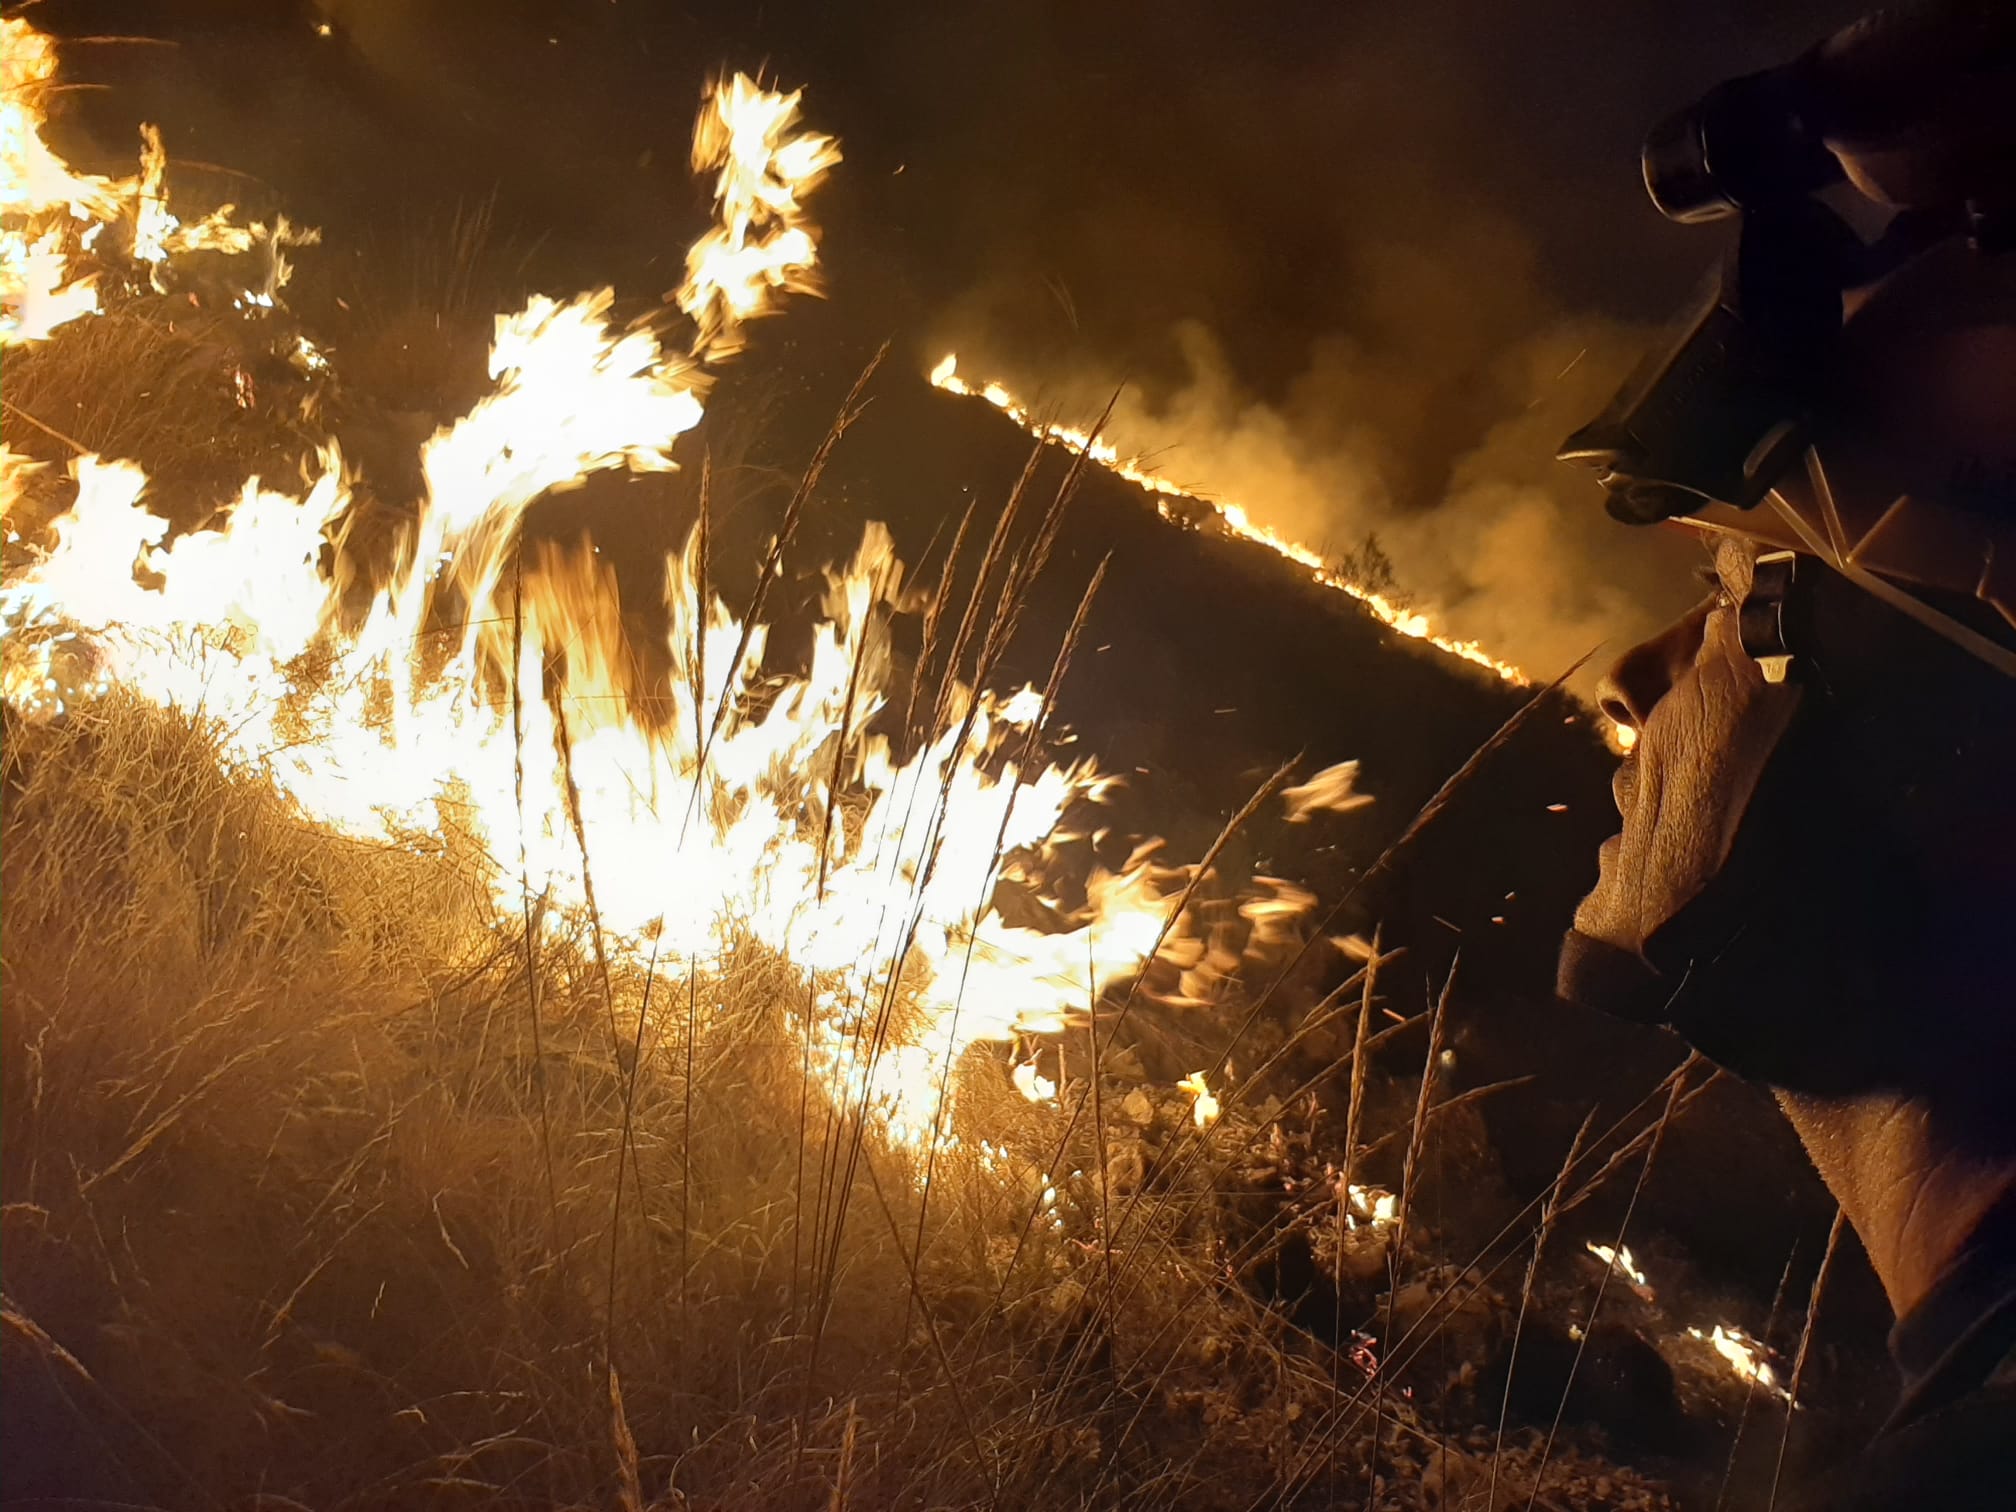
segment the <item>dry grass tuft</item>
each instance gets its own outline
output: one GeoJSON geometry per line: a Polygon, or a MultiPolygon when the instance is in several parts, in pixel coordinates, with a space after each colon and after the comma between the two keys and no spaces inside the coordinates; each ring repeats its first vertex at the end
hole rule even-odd
{"type": "Polygon", "coordinates": [[[148,295],[124,299],[106,313],[65,327],[60,339],[10,350],[5,357],[5,436],[9,445],[33,457],[64,463],[79,450],[144,463],[158,499],[194,500],[207,509],[235,498],[249,473],[290,483],[318,440],[298,411],[307,388],[300,374],[248,333],[247,321],[227,308],[196,307],[176,298],[148,295]]]}

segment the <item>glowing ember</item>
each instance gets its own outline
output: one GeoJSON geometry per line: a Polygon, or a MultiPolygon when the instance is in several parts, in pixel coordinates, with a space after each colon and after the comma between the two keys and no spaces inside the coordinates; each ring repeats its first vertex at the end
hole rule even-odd
{"type": "Polygon", "coordinates": [[[1220,1101],[1209,1089],[1206,1083],[1206,1072],[1197,1071],[1184,1078],[1179,1084],[1180,1089],[1189,1093],[1193,1099],[1192,1112],[1194,1125],[1200,1129],[1208,1128],[1219,1116],[1221,1109],[1220,1101]]]}
{"type": "Polygon", "coordinates": [[[1375,1228],[1389,1227],[1398,1221],[1398,1196],[1380,1187],[1358,1185],[1354,1183],[1348,1189],[1348,1208],[1347,1219],[1349,1226],[1355,1229],[1363,1222],[1375,1228]]]}
{"type": "Polygon", "coordinates": [[[1615,1273],[1622,1276],[1636,1289],[1649,1298],[1652,1294],[1646,1274],[1636,1265],[1628,1246],[1614,1247],[1589,1241],[1585,1249],[1615,1273]]]}
{"type": "Polygon", "coordinates": [[[1359,769],[1358,761],[1353,760],[1336,764],[1315,774],[1308,782],[1284,789],[1282,795],[1289,823],[1307,822],[1317,812],[1347,812],[1372,804],[1372,797],[1354,791],[1359,769]]]}
{"type": "Polygon", "coordinates": [[[330,363],[326,353],[304,334],[297,336],[294,350],[290,355],[290,360],[298,370],[305,374],[327,373],[330,369],[330,363]]]}
{"type": "Polygon", "coordinates": [[[1781,1384],[1767,1358],[1765,1346],[1739,1329],[1716,1323],[1709,1334],[1691,1326],[1687,1331],[1689,1337],[1706,1343],[1727,1362],[1736,1375],[1763,1387],[1789,1403],[1791,1399],[1790,1392],[1781,1384]]]}
{"type": "Polygon", "coordinates": [[[1011,418],[1027,432],[1080,451],[1113,472],[1161,498],[1156,506],[1165,518],[1175,518],[1166,499],[1185,499],[1214,511],[1221,525],[1234,535],[1265,546],[1308,571],[1314,581],[1358,599],[1378,620],[1405,636],[1425,641],[1442,651],[1489,670],[1511,684],[1524,685],[1529,680],[1520,669],[1489,654],[1477,642],[1454,639],[1436,631],[1428,614],[1404,608],[1341,575],[1318,553],[1256,522],[1243,504],[1202,499],[1160,478],[1137,457],[1124,457],[1114,445],[1077,428],[1040,421],[998,381],[976,387],[958,375],[957,354],[948,354],[930,371],[929,382],[942,391],[981,398],[1011,418]]]}
{"type": "Polygon", "coordinates": [[[1011,1083],[1030,1102],[1044,1103],[1054,1100],[1057,1090],[1055,1082],[1040,1074],[1035,1063],[1031,1061],[1017,1064],[1012,1068],[1011,1083]]]}

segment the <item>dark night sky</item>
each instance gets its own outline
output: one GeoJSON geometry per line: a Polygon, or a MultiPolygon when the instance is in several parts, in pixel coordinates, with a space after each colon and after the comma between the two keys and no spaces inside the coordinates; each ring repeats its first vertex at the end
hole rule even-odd
{"type": "MultiPolygon", "coordinates": [[[[199,0],[177,7],[54,0],[44,16],[180,40],[185,58],[94,56],[100,76],[139,68],[211,95],[207,111],[185,93],[170,135],[215,136],[278,177],[293,199],[337,205],[501,187],[509,207],[543,230],[633,255],[693,208],[680,167],[698,81],[723,63],[807,87],[809,116],[843,136],[850,166],[826,197],[829,216],[873,232],[873,260],[928,307],[995,279],[1025,296],[1022,324],[1052,325],[1063,288],[1087,336],[1140,363],[1172,320],[1202,315],[1234,332],[1240,365],[1264,385],[1285,382],[1311,335],[1362,320],[1360,291],[1341,273],[1364,244],[1432,241],[1480,219],[1503,220],[1543,288],[1575,307],[1623,316],[1661,314],[1699,265],[1699,249],[1657,220],[1635,182],[1635,148],[1649,122],[1724,76],[1780,60],[1862,8],[1852,0],[1713,0],[1709,3],[1447,0],[1411,7],[1292,0],[1240,8],[1189,0],[1103,6],[932,4],[682,6],[633,0],[568,5],[511,0],[322,0],[317,6],[199,0]],[[314,40],[309,22],[326,14],[338,29],[332,43],[314,40]]],[[[1497,258],[1460,269],[1479,284],[1503,277],[1497,258]]]]}
{"type": "Polygon", "coordinates": [[[1676,553],[1601,520],[1593,485],[1551,462],[1552,445],[1603,400],[1645,336],[1708,265],[1720,236],[1661,222],[1637,184],[1636,149],[1647,125],[1723,77],[1781,61],[1861,8],[1855,1],[1448,0],[1408,7],[1354,3],[901,4],[684,6],[612,0],[562,5],[516,0],[328,0],[293,6],[235,0],[161,7],[94,0],[49,0],[44,25],[172,38],[178,47],[79,49],[75,72],[116,86],[88,106],[116,146],[126,117],[162,120],[171,152],[257,174],[293,212],[329,227],[333,244],[393,244],[495,191],[499,244],[533,249],[536,279],[650,298],[669,284],[706,208],[685,171],[685,146],[700,82],[724,64],[806,87],[809,120],[841,136],[848,158],[818,201],[835,309],[816,318],[866,344],[893,333],[901,361],[920,368],[953,343],[975,368],[1077,410],[1130,379],[1116,435],[1164,457],[1172,477],[1244,500],[1303,539],[1344,545],[1377,528],[1408,584],[1451,612],[1455,625],[1547,675],[1597,640],[1649,628],[1688,593],[1676,553]]]}

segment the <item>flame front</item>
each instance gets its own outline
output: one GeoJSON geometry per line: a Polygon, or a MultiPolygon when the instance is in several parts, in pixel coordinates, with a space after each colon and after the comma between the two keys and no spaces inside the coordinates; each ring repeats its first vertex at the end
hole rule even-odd
{"type": "Polygon", "coordinates": [[[1211,509],[1226,532],[1264,546],[1307,571],[1315,582],[1358,600],[1376,619],[1404,636],[1424,641],[1443,652],[1486,669],[1509,683],[1525,686],[1529,680],[1520,668],[1491,655],[1477,642],[1453,638],[1437,630],[1428,614],[1401,606],[1341,574],[1315,550],[1288,539],[1254,519],[1246,506],[1233,501],[1203,499],[1157,475],[1141,458],[1123,455],[1116,446],[1081,429],[1035,418],[1029,408],[998,381],[975,386],[959,375],[957,354],[948,354],[928,373],[930,383],[942,391],[980,398],[1012,419],[1028,433],[1086,453],[1090,459],[1158,497],[1157,509],[1166,518],[1176,518],[1167,501],[1180,498],[1211,509]]]}

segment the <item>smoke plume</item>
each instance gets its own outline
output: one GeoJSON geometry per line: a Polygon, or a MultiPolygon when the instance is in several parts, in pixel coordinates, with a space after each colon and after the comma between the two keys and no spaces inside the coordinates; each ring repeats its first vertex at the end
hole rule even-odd
{"type": "Polygon", "coordinates": [[[1026,401],[1083,424],[1125,383],[1108,436],[1186,488],[1243,504],[1254,519],[1338,558],[1389,559],[1394,583],[1447,629],[1544,678],[1604,645],[1577,682],[1587,690],[1610,655],[1668,619],[1694,597],[1685,538],[1615,525],[1592,478],[1553,460],[1559,441],[1596,412],[1722,246],[1718,233],[1665,224],[1645,201],[1634,158],[1646,127],[1722,77],[1787,57],[1850,13],[1838,0],[1785,5],[1769,18],[1700,14],[1633,2],[1599,17],[1559,0],[1506,9],[1461,1],[1429,10],[1336,16],[1270,37],[1180,3],[1148,37],[1088,21],[1081,54],[1100,68],[1018,71],[1025,50],[1007,46],[993,84],[968,80],[975,113],[1016,110],[1020,131],[968,141],[975,203],[989,207],[979,274],[943,304],[927,359],[953,349],[968,380],[1000,379],[1026,401]]]}
{"type": "MultiPolygon", "coordinates": [[[[1670,618],[1692,596],[1687,543],[1661,532],[1628,532],[1603,515],[1594,483],[1552,460],[1560,439],[1601,404],[1634,354],[1639,330],[1592,317],[1564,318],[1484,360],[1479,377],[1495,401],[1474,435],[1436,452],[1435,387],[1368,356],[1340,337],[1319,339],[1279,400],[1268,401],[1240,379],[1212,328],[1188,319],[1172,330],[1181,376],[1154,388],[1130,383],[1112,367],[1091,361],[1067,377],[999,368],[969,359],[968,377],[1000,377],[1047,415],[1083,421],[1125,384],[1106,433],[1123,452],[1147,457],[1158,475],[1200,496],[1242,504],[1254,520],[1317,550],[1356,580],[1431,614],[1441,632],[1478,643],[1543,680],[1596,650],[1576,685],[1588,689],[1609,656],[1670,618]]],[[[985,336],[949,345],[975,355],[987,351],[985,336]]]]}

